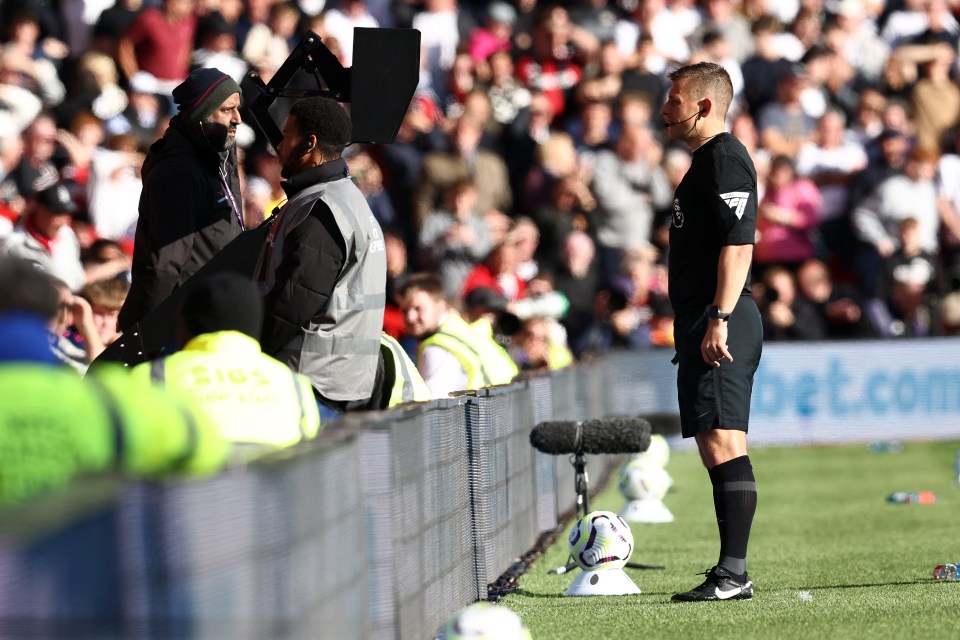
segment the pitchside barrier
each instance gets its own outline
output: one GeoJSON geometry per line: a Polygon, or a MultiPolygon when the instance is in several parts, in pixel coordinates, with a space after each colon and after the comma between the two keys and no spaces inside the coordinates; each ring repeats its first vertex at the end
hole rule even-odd
{"type": "MultiPolygon", "coordinates": [[[[675,370],[666,351],[612,354],[592,362],[500,387],[378,413],[349,415],[327,426],[317,440],[205,479],[161,483],[127,482],[108,477],[81,479],[67,491],[0,514],[0,639],[97,639],[427,638],[459,607],[487,596],[487,587],[533,545],[539,534],[553,529],[575,506],[574,468],[567,457],[536,452],[528,441],[530,429],[540,422],[638,414],[649,416],[656,432],[675,431],[675,370]]],[[[903,342],[766,345],[754,392],[751,442],[769,445],[960,437],[960,342],[953,339],[903,342]]],[[[614,456],[588,456],[588,473],[593,482],[621,459],[614,456]]]]}

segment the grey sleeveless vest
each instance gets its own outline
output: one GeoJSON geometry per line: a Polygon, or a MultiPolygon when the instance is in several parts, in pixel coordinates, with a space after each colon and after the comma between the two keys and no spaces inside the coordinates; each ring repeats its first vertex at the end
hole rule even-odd
{"type": "Polygon", "coordinates": [[[278,359],[309,378],[317,391],[325,398],[336,401],[350,401],[370,398],[374,389],[385,303],[386,273],[385,246],[381,230],[361,192],[348,177],[308,187],[291,198],[282,210],[265,274],[265,291],[272,289],[283,255],[282,248],[286,234],[306,219],[318,198],[328,206],[345,241],[346,262],[325,309],[311,320],[277,355],[278,359]]]}

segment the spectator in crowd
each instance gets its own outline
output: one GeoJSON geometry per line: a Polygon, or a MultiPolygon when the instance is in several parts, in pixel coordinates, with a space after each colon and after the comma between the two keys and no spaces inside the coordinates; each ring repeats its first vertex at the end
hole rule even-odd
{"type": "Polygon", "coordinates": [[[754,250],[754,266],[763,269],[775,265],[785,266],[793,270],[801,263],[816,256],[816,233],[822,217],[823,203],[820,193],[812,181],[798,177],[792,160],[786,156],[779,156],[773,160],[765,191],[759,207],[756,229],[757,239],[754,250]]]}
{"type": "MultiPolygon", "coordinates": [[[[198,69],[174,90],[173,98],[180,107],[163,137],[151,147],[143,166],[143,185],[135,237],[131,290],[119,317],[119,329],[124,331],[143,318],[196,272],[243,229],[236,140],[237,126],[241,123],[239,86],[232,78],[216,69],[198,69]]],[[[190,0],[168,0],[174,3],[190,0]]]]}
{"type": "Polygon", "coordinates": [[[239,82],[243,79],[248,67],[247,62],[243,60],[237,50],[235,26],[230,24],[218,13],[214,12],[208,15],[199,23],[197,28],[199,45],[193,52],[191,56],[191,68],[199,68],[210,67],[219,69],[239,82]]]}
{"type": "Polygon", "coordinates": [[[70,290],[78,291],[88,279],[80,259],[80,244],[71,226],[72,216],[77,210],[66,185],[60,181],[44,187],[30,198],[25,214],[0,248],[0,254],[14,256],[31,262],[54,277],[63,281],[70,290]]]}
{"type": "Polygon", "coordinates": [[[117,317],[131,285],[126,280],[118,278],[95,281],[85,285],[78,295],[89,303],[92,323],[102,346],[97,353],[92,353],[91,361],[101,354],[105,348],[113,343],[120,335],[117,329],[117,317]]]}
{"type": "Polygon", "coordinates": [[[824,338],[823,331],[816,309],[812,303],[797,294],[797,284],[793,272],[781,266],[775,266],[765,271],[761,282],[755,288],[754,296],[760,309],[764,332],[764,339],[770,341],[801,340],[808,339],[812,340],[824,338]]]}
{"type": "Polygon", "coordinates": [[[847,214],[849,210],[849,185],[854,175],[866,168],[867,158],[862,145],[846,135],[845,116],[839,110],[829,110],[819,119],[814,140],[801,145],[796,161],[796,170],[799,175],[810,179],[819,189],[822,200],[820,216],[820,231],[827,248],[832,251],[842,250],[850,241],[847,214]]]}
{"type": "Polygon", "coordinates": [[[489,351],[503,349],[498,344],[471,328],[458,312],[449,306],[444,296],[442,283],[433,274],[421,273],[410,277],[400,290],[401,305],[408,333],[420,341],[417,364],[433,398],[443,398],[455,391],[509,383],[516,374],[516,369],[505,366],[505,360],[499,357],[489,358],[489,351]]]}
{"type": "Polygon", "coordinates": [[[860,339],[874,337],[874,332],[864,308],[861,297],[854,287],[840,283],[835,283],[827,265],[819,259],[811,259],[799,267],[797,274],[797,288],[802,299],[812,304],[816,312],[805,328],[810,339],[860,339]]]}
{"type": "Polygon", "coordinates": [[[30,446],[4,446],[0,463],[4,471],[4,481],[0,487],[0,504],[6,507],[65,488],[77,475],[117,472],[133,477],[152,478],[213,473],[223,467],[228,451],[205,413],[161,391],[130,379],[125,371],[108,367],[99,368],[84,379],[52,358],[48,328],[57,312],[59,301],[52,278],[21,261],[6,261],[0,267],[0,418],[5,440],[13,444],[30,441],[30,446]]]}
{"type": "Polygon", "coordinates": [[[595,259],[596,253],[593,240],[584,231],[573,231],[563,239],[560,261],[555,277],[555,287],[570,303],[569,309],[562,323],[567,332],[569,344],[578,358],[583,352],[582,342],[594,317],[595,299],[605,282],[601,269],[595,259]]]}
{"type": "Polygon", "coordinates": [[[874,87],[866,87],[860,92],[856,111],[850,129],[853,137],[865,151],[876,141],[884,129],[882,114],[886,106],[886,98],[880,90],[874,87]]]}
{"type": "Polygon", "coordinates": [[[400,340],[406,337],[402,313],[399,307],[399,297],[397,291],[411,274],[406,245],[401,237],[393,232],[384,230],[384,236],[386,259],[386,305],[384,313],[383,331],[394,338],[400,340]]]}
{"type": "Polygon", "coordinates": [[[139,214],[137,206],[143,186],[140,172],[145,158],[138,150],[136,140],[132,135],[116,135],[111,137],[106,147],[97,147],[91,152],[90,172],[86,190],[88,215],[98,237],[119,241],[133,241],[139,214]]]}
{"type": "Polygon", "coordinates": [[[883,70],[884,62],[890,54],[890,45],[878,36],[875,22],[869,12],[868,3],[863,0],[842,0],[838,3],[835,28],[824,28],[825,41],[841,58],[847,60],[869,81],[879,80],[883,70]]]}
{"type": "Polygon", "coordinates": [[[155,78],[144,72],[140,72],[129,80],[128,105],[121,113],[108,120],[106,124],[108,133],[133,135],[137,142],[138,150],[145,150],[156,141],[166,127],[167,119],[161,108],[160,100],[157,94],[158,86],[155,78]]]}
{"type": "Polygon", "coordinates": [[[801,100],[806,84],[805,70],[801,66],[793,65],[790,71],[778,80],[775,100],[766,104],[759,112],[757,122],[761,143],[773,156],[786,155],[792,158],[796,158],[800,148],[812,139],[816,125],[815,120],[804,111],[801,100]]]}
{"type": "Polygon", "coordinates": [[[509,53],[505,51],[495,51],[488,57],[487,62],[490,68],[490,78],[487,93],[491,103],[492,115],[495,122],[502,126],[509,125],[515,121],[522,109],[529,106],[531,102],[531,93],[527,88],[521,85],[514,73],[514,63],[509,53]]]}
{"type": "Polygon", "coordinates": [[[378,223],[383,228],[399,228],[400,222],[392,203],[384,187],[383,174],[380,168],[367,149],[359,149],[349,156],[347,160],[349,171],[366,199],[378,223]]]}
{"type": "Polygon", "coordinates": [[[336,39],[342,51],[341,60],[343,66],[348,67],[352,65],[353,49],[353,33],[355,28],[376,28],[380,26],[377,20],[369,11],[365,0],[338,0],[334,5],[326,10],[324,14],[325,27],[328,35],[336,39]]]}
{"type": "Polygon", "coordinates": [[[657,252],[651,245],[626,251],[621,262],[621,266],[609,289],[601,293],[600,312],[595,318],[586,340],[587,346],[578,343],[578,348],[600,353],[616,348],[645,349],[652,347],[667,347],[673,345],[672,331],[673,313],[664,288],[658,287],[655,261],[657,252]]]}
{"type": "Polygon", "coordinates": [[[517,366],[506,350],[511,345],[513,337],[519,331],[521,322],[519,318],[509,311],[510,302],[502,295],[490,287],[475,287],[462,300],[462,316],[471,329],[483,341],[481,345],[495,344],[502,348],[482,348],[484,362],[488,369],[505,372],[509,371],[516,376],[517,366]]]}
{"type": "Polygon", "coordinates": [[[932,149],[940,149],[944,132],[960,123],[960,88],[951,76],[956,59],[956,48],[945,44],[932,45],[929,59],[922,64],[923,76],[912,89],[910,97],[914,123],[916,127],[917,145],[932,149]]]}
{"type": "Polygon", "coordinates": [[[520,191],[519,206],[522,211],[533,211],[538,209],[549,199],[550,191],[556,182],[566,177],[576,175],[587,176],[587,168],[578,163],[577,152],[573,140],[569,134],[559,131],[554,131],[536,147],[533,163],[529,165],[520,191]]]}
{"type": "Polygon", "coordinates": [[[940,234],[939,256],[944,269],[943,275],[946,279],[943,290],[960,290],[960,152],[960,135],[955,131],[952,152],[942,155],[937,166],[936,184],[940,217],[940,234]]]}
{"type": "Polygon", "coordinates": [[[907,159],[911,150],[911,141],[905,133],[897,129],[884,128],[872,147],[872,152],[868,152],[868,164],[862,171],[853,177],[850,184],[848,201],[851,209],[862,203],[885,180],[896,175],[902,175],[905,170],[907,159]]]}
{"type": "Polygon", "coordinates": [[[115,4],[104,9],[98,17],[94,27],[93,36],[93,45],[95,50],[116,59],[120,40],[128,30],[143,9],[143,0],[118,0],[115,4]]]}
{"type": "Polygon", "coordinates": [[[873,297],[883,298],[887,291],[892,290],[895,282],[911,282],[923,285],[925,296],[933,297],[938,294],[940,281],[938,260],[936,254],[924,249],[921,243],[919,223],[916,218],[908,217],[900,222],[897,234],[897,247],[891,255],[884,259],[881,276],[878,280],[877,291],[873,297]]]}
{"type": "Polygon", "coordinates": [[[99,335],[89,302],[84,298],[73,293],[63,281],[53,279],[59,296],[59,310],[50,328],[52,336],[50,347],[54,355],[60,362],[73,368],[80,374],[84,374],[95,357],[101,353],[105,347],[99,335]]]}
{"type": "MultiPolygon", "coordinates": [[[[757,118],[764,108],[777,98],[781,81],[790,76],[792,63],[782,55],[776,44],[776,36],[778,32],[778,24],[774,18],[767,16],[756,21],[751,28],[752,38],[746,38],[747,42],[753,41],[756,51],[740,64],[744,82],[743,94],[747,110],[757,118]]],[[[730,0],[713,0],[713,2],[730,3],[730,0]]]]}
{"type": "Polygon", "coordinates": [[[467,43],[467,50],[475,63],[480,64],[488,61],[494,53],[501,52],[509,54],[512,47],[513,26],[517,19],[516,11],[512,5],[502,0],[498,0],[491,3],[486,10],[486,19],[484,25],[473,30],[467,43]]]}
{"type": "Polygon", "coordinates": [[[894,270],[892,274],[893,279],[885,297],[871,300],[868,305],[869,317],[879,338],[892,339],[933,336],[935,328],[935,308],[932,300],[928,294],[928,274],[925,268],[916,269],[911,265],[901,265],[900,270],[894,270]]]}
{"type": "Polygon", "coordinates": [[[242,50],[242,57],[253,68],[263,75],[270,76],[280,67],[290,54],[291,48],[290,40],[294,37],[301,12],[294,1],[282,1],[264,5],[269,8],[269,17],[262,22],[254,20],[245,40],[242,50]]]}
{"type": "Polygon", "coordinates": [[[941,301],[938,309],[937,322],[937,335],[944,336],[960,336],[960,291],[952,291],[945,296],[941,301]]]}
{"type": "Polygon", "coordinates": [[[470,33],[475,26],[468,12],[460,9],[457,0],[428,0],[422,5],[423,9],[413,17],[412,27],[421,31],[421,43],[424,68],[431,78],[431,85],[440,95],[441,99],[446,99],[446,88],[444,79],[452,66],[460,43],[466,43],[470,33]]]}
{"type": "Polygon", "coordinates": [[[196,285],[184,299],[177,317],[177,352],[152,362],[142,363],[132,370],[134,380],[149,381],[197,404],[207,411],[224,439],[234,444],[237,452],[255,455],[273,449],[292,445],[316,436],[321,427],[318,408],[309,379],[263,353],[258,342],[263,322],[263,306],[256,284],[234,273],[224,272],[209,277],[196,285]]]}
{"type": "Polygon", "coordinates": [[[731,55],[738,63],[743,64],[753,52],[755,39],[752,35],[750,23],[745,16],[737,11],[735,0],[706,0],[703,4],[704,16],[700,23],[690,36],[691,46],[696,47],[703,45],[706,34],[712,32],[720,34],[731,45],[731,55]]]}
{"type": "Polygon", "coordinates": [[[862,242],[858,252],[857,269],[862,289],[868,296],[875,291],[877,279],[881,271],[882,260],[892,255],[898,246],[898,232],[901,222],[908,217],[915,217],[919,223],[920,245],[924,250],[934,253],[938,251],[939,213],[936,191],[933,181],[939,156],[935,151],[918,147],[911,154],[907,162],[904,175],[895,175],[882,182],[872,194],[852,212],[853,233],[862,242]]]}
{"type": "Polygon", "coordinates": [[[441,201],[444,190],[460,180],[470,177],[478,189],[477,211],[484,213],[491,208],[507,211],[513,201],[504,161],[496,154],[479,147],[483,126],[468,116],[463,116],[456,121],[452,135],[452,152],[432,152],[424,156],[419,179],[414,196],[414,212],[417,228],[421,226],[427,215],[443,205],[441,201]]]}
{"type": "Polygon", "coordinates": [[[596,209],[596,201],[586,182],[578,175],[571,175],[560,180],[553,185],[548,202],[534,210],[533,218],[537,226],[540,237],[535,257],[540,267],[554,273],[560,261],[563,239],[574,230],[585,231],[591,227],[591,213],[596,209]]]}
{"type": "Polygon", "coordinates": [[[386,275],[386,250],[382,232],[357,185],[351,180],[342,152],[351,139],[352,127],[348,113],[332,98],[315,97],[296,101],[283,125],[283,138],[277,149],[289,200],[278,212],[268,241],[264,244],[255,277],[263,283],[265,314],[261,343],[263,351],[307,376],[311,381],[325,421],[342,412],[379,406],[383,372],[379,338],[384,318],[386,275]]]}
{"type": "Polygon", "coordinates": [[[25,198],[35,193],[38,184],[49,184],[59,179],[59,173],[52,159],[57,147],[57,125],[49,113],[43,112],[35,118],[23,133],[23,151],[19,164],[12,170],[10,175],[18,195],[25,198]]]}
{"type": "Polygon", "coordinates": [[[509,300],[515,300],[523,298],[525,294],[526,282],[519,274],[520,258],[516,238],[508,231],[504,238],[493,246],[484,261],[476,265],[467,275],[459,292],[461,296],[465,296],[473,289],[477,287],[488,287],[503,295],[509,300]]]}
{"type": "Polygon", "coordinates": [[[667,206],[671,199],[668,181],[660,165],[661,149],[648,129],[629,127],[624,129],[616,145],[616,151],[598,152],[592,186],[597,202],[596,222],[601,265],[609,279],[618,271],[622,255],[625,250],[643,247],[651,241],[654,208],[667,206]]]}
{"type": "Polygon", "coordinates": [[[556,116],[566,113],[568,101],[573,90],[583,77],[583,66],[581,58],[596,49],[598,43],[590,33],[571,22],[567,10],[560,5],[548,5],[538,6],[532,34],[532,52],[517,61],[516,75],[530,91],[544,93],[550,101],[550,111],[556,116]]]}
{"type": "Polygon", "coordinates": [[[118,44],[117,58],[124,75],[130,79],[139,71],[144,71],[154,76],[158,82],[158,92],[170,96],[174,88],[186,79],[189,71],[191,52],[193,48],[196,25],[194,0],[164,0],[160,8],[145,8],[135,19],[118,44]]]}
{"type": "Polygon", "coordinates": [[[48,41],[44,46],[40,42],[40,27],[34,14],[27,10],[14,13],[10,23],[7,28],[9,35],[2,48],[3,65],[5,69],[14,71],[18,74],[20,86],[29,90],[38,95],[45,107],[55,107],[65,98],[65,88],[54,61],[58,63],[68,55],[68,47],[57,40],[55,44],[48,41]]]}
{"type": "Polygon", "coordinates": [[[571,365],[573,361],[573,356],[562,340],[562,333],[559,341],[553,329],[555,325],[550,319],[541,317],[533,317],[524,321],[512,344],[510,353],[521,371],[557,370],[571,365]]]}
{"type": "Polygon", "coordinates": [[[456,183],[447,190],[446,208],[431,213],[424,222],[419,235],[420,258],[419,263],[422,269],[437,273],[444,285],[445,294],[449,297],[455,297],[462,288],[464,281],[477,264],[485,259],[493,246],[487,225],[476,209],[477,189],[471,180],[465,179],[456,183]]]}

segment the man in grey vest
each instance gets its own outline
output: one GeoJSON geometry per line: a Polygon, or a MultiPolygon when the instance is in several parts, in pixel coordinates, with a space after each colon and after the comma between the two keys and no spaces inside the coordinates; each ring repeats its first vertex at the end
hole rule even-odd
{"type": "Polygon", "coordinates": [[[386,268],[385,248],[382,232],[362,194],[352,181],[341,152],[351,139],[352,124],[345,110],[331,98],[315,97],[296,101],[282,127],[284,137],[277,149],[287,200],[274,219],[255,272],[264,292],[265,314],[261,342],[263,350],[309,378],[322,405],[331,410],[324,419],[341,412],[371,408],[379,404],[383,374],[380,340],[385,302],[386,268]]]}

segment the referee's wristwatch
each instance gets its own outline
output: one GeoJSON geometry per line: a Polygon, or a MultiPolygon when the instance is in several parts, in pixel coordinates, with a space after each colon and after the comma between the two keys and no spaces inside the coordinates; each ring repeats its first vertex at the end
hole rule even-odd
{"type": "Polygon", "coordinates": [[[723,311],[717,306],[713,305],[708,307],[706,311],[706,317],[710,320],[720,320],[726,322],[729,318],[731,314],[723,311]]]}

